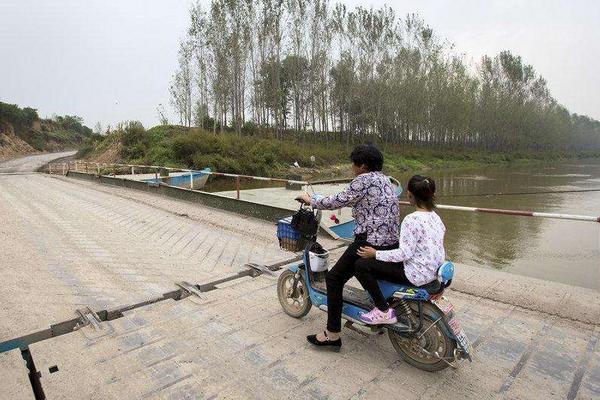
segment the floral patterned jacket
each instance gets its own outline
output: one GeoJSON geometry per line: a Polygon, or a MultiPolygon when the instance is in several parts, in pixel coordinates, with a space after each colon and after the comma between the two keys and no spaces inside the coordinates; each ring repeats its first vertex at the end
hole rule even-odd
{"type": "Polygon", "coordinates": [[[439,216],[434,212],[417,211],[405,216],[401,226],[399,248],[393,250],[376,252],[376,259],[381,261],[395,263],[403,262],[406,277],[416,286],[422,286],[436,279],[438,269],[443,263],[445,259],[444,238],[446,228],[439,216]]]}
{"type": "Polygon", "coordinates": [[[375,246],[389,246],[398,243],[399,215],[399,206],[394,187],[387,176],[380,172],[369,172],[357,176],[344,191],[334,195],[320,198],[313,196],[311,204],[314,208],[332,210],[352,205],[352,215],[355,220],[354,235],[366,234],[368,243],[375,246]]]}

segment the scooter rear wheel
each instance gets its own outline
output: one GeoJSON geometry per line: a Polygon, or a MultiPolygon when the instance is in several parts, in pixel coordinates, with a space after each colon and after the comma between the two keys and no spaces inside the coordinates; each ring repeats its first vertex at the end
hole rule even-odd
{"type": "MultiPolygon", "coordinates": [[[[450,362],[454,361],[454,352],[456,348],[456,344],[454,340],[449,337],[441,326],[442,322],[436,319],[429,309],[430,305],[426,303],[423,306],[423,325],[420,331],[412,336],[405,336],[388,329],[388,336],[394,348],[404,361],[422,370],[433,372],[442,370],[448,367],[450,362]]],[[[416,319],[417,311],[413,304],[409,303],[413,309],[413,314],[416,319]]],[[[400,314],[400,309],[396,311],[400,314]]]]}
{"type": "Polygon", "coordinates": [[[304,279],[302,275],[299,276],[296,289],[294,292],[294,287],[295,273],[289,270],[285,270],[279,277],[277,286],[278,298],[281,305],[285,313],[290,316],[296,318],[301,318],[308,314],[312,306],[312,304],[304,279]]]}

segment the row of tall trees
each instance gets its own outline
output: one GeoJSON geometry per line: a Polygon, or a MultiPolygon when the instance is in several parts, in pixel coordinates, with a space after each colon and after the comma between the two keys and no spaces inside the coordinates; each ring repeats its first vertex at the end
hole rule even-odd
{"type": "Polygon", "coordinates": [[[292,136],[299,140],[369,140],[381,143],[415,143],[441,147],[450,146],[472,147],[506,151],[521,149],[600,149],[600,122],[570,113],[551,96],[545,80],[518,56],[506,51],[492,57],[486,56],[475,66],[468,65],[449,43],[440,38],[415,14],[400,19],[392,8],[368,9],[360,7],[350,10],[342,3],[333,4],[326,0],[213,0],[206,10],[198,2],[190,9],[190,25],[179,51],[179,65],[171,84],[171,102],[182,124],[216,131],[228,128],[239,133],[261,131],[272,133],[278,137],[292,136]]]}

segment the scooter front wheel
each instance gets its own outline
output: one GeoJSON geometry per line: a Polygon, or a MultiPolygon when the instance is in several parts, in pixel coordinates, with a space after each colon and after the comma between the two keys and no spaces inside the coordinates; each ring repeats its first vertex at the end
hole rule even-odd
{"type": "Polygon", "coordinates": [[[295,273],[289,270],[285,270],[279,277],[277,286],[278,298],[281,305],[285,313],[290,316],[296,318],[301,318],[308,314],[312,306],[308,291],[303,277],[301,274],[297,279],[295,273]]]}

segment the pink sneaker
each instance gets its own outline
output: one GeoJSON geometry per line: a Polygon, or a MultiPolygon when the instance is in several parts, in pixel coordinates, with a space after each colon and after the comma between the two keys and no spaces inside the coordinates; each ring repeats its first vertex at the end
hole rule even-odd
{"type": "Polygon", "coordinates": [[[393,324],[397,323],[397,319],[396,314],[394,309],[390,307],[386,312],[382,312],[377,308],[372,309],[369,313],[361,314],[360,316],[360,320],[365,323],[371,325],[389,324],[393,324]]]}

